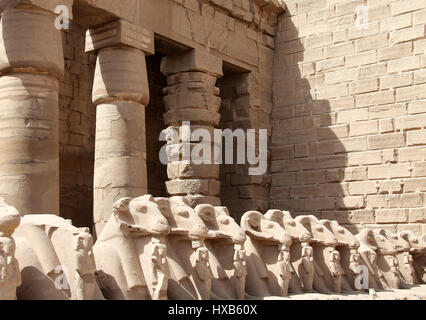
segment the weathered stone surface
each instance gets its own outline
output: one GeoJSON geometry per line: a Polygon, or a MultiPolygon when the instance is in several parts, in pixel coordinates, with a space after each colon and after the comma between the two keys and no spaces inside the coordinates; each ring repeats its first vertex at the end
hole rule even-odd
{"type": "Polygon", "coordinates": [[[123,197],[136,197],[147,192],[146,146],[145,137],[145,109],[141,104],[128,101],[117,101],[97,106],[97,115],[95,165],[94,190],[94,220],[98,233],[111,216],[111,209],[114,203],[123,197]]]}
{"type": "Polygon", "coordinates": [[[18,290],[18,298],[25,300],[66,300],[70,299],[77,300],[83,300],[104,299],[95,280],[95,260],[92,252],[93,240],[88,228],[75,228],[70,221],[53,215],[43,214],[41,215],[31,215],[23,217],[20,225],[14,235],[17,245],[16,255],[18,260],[22,276],[22,284],[18,290]]]}
{"type": "Polygon", "coordinates": [[[132,47],[143,51],[147,54],[154,54],[154,36],[153,32],[145,28],[130,23],[122,19],[105,24],[99,27],[88,30],[86,34],[86,43],[85,48],[86,52],[89,52],[117,45],[132,47]]]}
{"type": "Polygon", "coordinates": [[[112,214],[94,246],[94,253],[96,261],[97,279],[101,289],[107,299],[116,300],[123,300],[148,299],[157,300],[166,298],[169,275],[169,267],[166,259],[167,249],[165,245],[165,236],[170,232],[170,228],[158,205],[150,194],[136,198],[123,198],[114,203],[112,214]]]}
{"type": "Polygon", "coordinates": [[[7,202],[14,206],[24,215],[42,213],[59,214],[59,179],[58,112],[58,81],[54,78],[45,75],[28,73],[16,73],[0,77],[0,92],[1,116],[0,124],[2,131],[0,142],[0,147],[3,151],[0,169],[0,189],[7,202]]]}
{"type": "Polygon", "coordinates": [[[96,66],[95,78],[93,86],[93,102],[96,104],[119,100],[130,100],[146,106],[149,101],[149,92],[145,56],[143,52],[139,50],[128,48],[106,48],[99,51],[96,66]]]}
{"type": "Polygon", "coordinates": [[[207,52],[203,52],[202,50],[194,49],[189,52],[182,55],[165,57],[162,61],[161,68],[162,73],[168,76],[179,73],[183,72],[194,71],[199,71],[214,75],[217,77],[223,76],[222,65],[222,60],[212,55],[207,52]]]}
{"type": "Polygon", "coordinates": [[[55,16],[50,13],[19,8],[7,10],[3,12],[0,24],[0,72],[3,74],[11,72],[24,72],[49,74],[57,78],[62,78],[64,73],[63,49],[60,31],[56,29],[54,24],[55,16]],[[20,29],[19,33],[15,31],[20,29]]]}
{"type": "Polygon", "coordinates": [[[19,264],[15,257],[16,244],[12,236],[16,228],[19,226],[21,218],[19,212],[13,207],[6,204],[3,198],[0,198],[0,300],[16,300],[16,288],[21,285],[21,276],[19,268],[19,264]]]}

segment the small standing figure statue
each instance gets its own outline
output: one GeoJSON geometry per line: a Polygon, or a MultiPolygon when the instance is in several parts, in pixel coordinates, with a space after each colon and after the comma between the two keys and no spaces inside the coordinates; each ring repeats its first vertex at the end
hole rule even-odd
{"type": "Polygon", "coordinates": [[[238,246],[235,250],[234,255],[234,260],[233,264],[234,268],[235,281],[237,282],[237,286],[236,287],[238,299],[243,300],[245,297],[245,285],[247,273],[246,251],[244,249],[243,245],[235,245],[238,246]]]}
{"type": "Polygon", "coordinates": [[[411,254],[407,254],[404,258],[405,269],[408,270],[410,278],[409,281],[410,284],[414,284],[417,282],[416,275],[413,262],[413,258],[411,254]]]}
{"type": "Polygon", "coordinates": [[[291,277],[290,258],[290,254],[289,250],[284,250],[284,249],[279,252],[278,260],[279,276],[280,276],[279,281],[280,286],[282,289],[282,296],[288,296],[288,292],[289,284],[291,277]]]}
{"type": "Polygon", "coordinates": [[[152,267],[152,281],[153,291],[152,300],[166,300],[167,298],[168,271],[167,256],[167,251],[165,243],[154,243],[153,248],[153,252],[151,257],[152,267]]]}
{"type": "Polygon", "coordinates": [[[303,283],[304,288],[305,292],[309,292],[309,293],[313,291],[313,284],[315,269],[313,253],[313,249],[310,245],[305,245],[302,249],[302,263],[304,271],[304,276],[307,278],[302,281],[303,283]]]}
{"type": "Polygon", "coordinates": [[[212,277],[210,268],[209,257],[209,253],[207,248],[205,247],[199,247],[196,251],[196,268],[197,274],[200,280],[204,281],[211,280],[212,277]]]}
{"type": "Polygon", "coordinates": [[[72,300],[86,300],[91,298],[94,296],[96,281],[95,277],[96,267],[94,258],[93,253],[93,239],[89,232],[80,232],[76,237],[76,244],[74,256],[74,273],[76,280],[76,284],[75,297],[72,293],[72,300]]]}
{"type": "Polygon", "coordinates": [[[334,290],[337,294],[341,292],[341,285],[343,272],[341,267],[340,264],[340,255],[339,251],[335,250],[333,250],[330,255],[330,269],[334,284],[334,290]]]}
{"type": "Polygon", "coordinates": [[[16,245],[12,235],[20,223],[20,214],[14,207],[8,206],[0,197],[0,300],[16,300],[16,288],[21,285],[21,275],[19,265],[17,260],[15,257],[15,253],[16,245]]]}
{"type": "MultiPolygon", "coordinates": [[[[360,254],[358,253],[352,253],[350,256],[350,260],[349,269],[351,270],[352,274],[352,283],[355,283],[355,279],[357,279],[362,274],[362,270],[360,266],[360,254]]],[[[355,288],[358,290],[363,290],[361,289],[355,288]]],[[[368,276],[367,279],[368,281],[368,276]]]]}
{"type": "Polygon", "coordinates": [[[391,288],[396,289],[400,287],[400,278],[399,276],[400,272],[398,260],[396,257],[392,257],[394,258],[391,258],[391,264],[392,280],[391,278],[392,283],[390,284],[391,286],[391,288]]]}

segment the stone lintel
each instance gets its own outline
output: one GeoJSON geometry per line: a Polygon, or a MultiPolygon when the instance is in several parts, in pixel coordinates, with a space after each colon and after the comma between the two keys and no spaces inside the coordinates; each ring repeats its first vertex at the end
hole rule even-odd
{"type": "Polygon", "coordinates": [[[69,9],[68,12],[70,21],[73,19],[73,4],[74,0],[0,0],[0,11],[8,9],[23,7],[36,7],[43,10],[48,11],[55,14],[55,9],[59,6],[65,6],[69,9]]]}
{"type": "Polygon", "coordinates": [[[254,0],[254,3],[259,6],[261,10],[264,10],[268,12],[272,12],[278,15],[279,14],[285,11],[285,1],[283,0],[254,0]]]}
{"type": "Polygon", "coordinates": [[[193,49],[186,53],[180,55],[174,56],[168,56],[162,59],[161,66],[161,72],[167,76],[183,72],[197,71],[206,72],[214,75],[217,77],[223,77],[223,72],[222,67],[223,63],[222,59],[219,58],[209,53],[209,52],[197,49],[193,49]]]}
{"type": "Polygon", "coordinates": [[[107,47],[120,46],[127,46],[135,48],[145,52],[146,55],[151,55],[155,53],[154,44],[154,32],[147,29],[128,22],[121,19],[90,29],[86,33],[86,40],[85,51],[88,52],[96,51],[107,47]]]}

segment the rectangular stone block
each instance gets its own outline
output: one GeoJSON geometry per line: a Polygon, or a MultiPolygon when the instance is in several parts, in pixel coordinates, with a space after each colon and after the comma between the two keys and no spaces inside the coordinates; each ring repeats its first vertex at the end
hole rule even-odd
{"type": "Polygon", "coordinates": [[[90,29],[86,32],[86,43],[85,48],[86,52],[89,52],[117,45],[126,45],[143,51],[147,54],[154,54],[154,32],[147,29],[130,23],[121,19],[96,28],[90,29]]]}
{"type": "Polygon", "coordinates": [[[408,222],[408,210],[404,209],[385,209],[383,210],[376,210],[375,214],[376,218],[376,223],[404,223],[408,222]]]}
{"type": "Polygon", "coordinates": [[[391,6],[391,12],[392,16],[393,16],[408,12],[413,11],[424,8],[424,1],[422,0],[400,0],[400,1],[392,3],[391,6]]]}
{"type": "Polygon", "coordinates": [[[426,145],[426,130],[419,130],[415,131],[411,131],[407,132],[407,144],[408,146],[419,145],[426,145]]]}
{"type": "Polygon", "coordinates": [[[377,134],[378,132],[378,121],[360,121],[362,122],[352,123],[350,125],[350,136],[359,136],[377,134]]]}
{"type": "Polygon", "coordinates": [[[348,163],[350,166],[359,165],[365,165],[378,164],[382,163],[382,159],[381,152],[379,151],[369,151],[367,152],[362,152],[352,153],[348,154],[348,163]]]}
{"type": "Polygon", "coordinates": [[[415,114],[426,113],[426,100],[421,100],[419,101],[414,101],[409,103],[408,106],[408,113],[411,114],[415,114]]]}
{"type": "Polygon", "coordinates": [[[413,223],[425,223],[426,221],[426,208],[414,208],[409,210],[409,215],[408,222],[413,223]]]}
{"type": "Polygon", "coordinates": [[[418,129],[422,129],[420,128],[426,127],[426,114],[422,114],[420,115],[414,115],[399,117],[395,119],[395,128],[399,130],[418,129]]]}
{"type": "Polygon", "coordinates": [[[379,88],[379,79],[375,78],[370,78],[361,80],[355,81],[353,81],[350,85],[350,90],[351,94],[355,95],[356,94],[367,93],[377,91],[379,88]]]}
{"type": "Polygon", "coordinates": [[[409,43],[405,43],[388,47],[386,48],[379,49],[378,54],[379,52],[379,61],[383,61],[396,59],[405,57],[409,56],[412,52],[413,48],[413,45],[410,41],[409,43]]]}
{"type": "Polygon", "coordinates": [[[411,28],[407,28],[396,31],[391,32],[390,35],[390,41],[389,39],[390,44],[394,44],[423,38],[426,34],[426,25],[418,25],[420,26],[415,26],[411,28]]]}
{"type": "Polygon", "coordinates": [[[350,195],[357,195],[376,194],[378,190],[378,189],[375,181],[362,181],[358,182],[349,182],[348,185],[348,190],[350,195]]]}
{"type": "Polygon", "coordinates": [[[385,90],[387,91],[383,91],[377,92],[364,94],[357,96],[356,97],[356,104],[357,108],[361,108],[373,105],[382,104],[386,104],[391,103],[395,101],[395,94],[393,90],[385,90]]]}
{"type": "Polygon", "coordinates": [[[389,134],[385,134],[373,136],[369,136],[368,138],[369,148],[371,150],[383,149],[392,148],[402,147],[405,145],[405,141],[403,133],[391,133],[389,134]]]}
{"type": "Polygon", "coordinates": [[[394,73],[412,70],[417,69],[421,67],[421,61],[420,56],[408,56],[410,57],[405,57],[395,60],[389,61],[388,64],[388,72],[390,73],[394,73]]]}
{"type": "Polygon", "coordinates": [[[408,163],[401,163],[399,164],[388,164],[376,166],[370,166],[368,170],[368,177],[370,180],[399,178],[410,177],[411,175],[410,167],[412,166],[408,163]]]}

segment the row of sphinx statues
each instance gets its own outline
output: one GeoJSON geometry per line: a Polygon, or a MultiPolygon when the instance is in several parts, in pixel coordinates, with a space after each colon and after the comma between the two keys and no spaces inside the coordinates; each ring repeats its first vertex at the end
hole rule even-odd
{"type": "Polygon", "coordinates": [[[109,220],[95,242],[88,229],[74,227],[70,221],[53,215],[30,215],[22,217],[16,209],[0,200],[0,299],[44,300],[71,299],[79,300],[122,299],[280,299],[297,294],[321,293],[331,296],[341,294],[362,294],[365,288],[357,286],[357,278],[367,282],[370,289],[389,294],[396,299],[410,295],[420,299],[426,297],[426,287],[420,285],[426,281],[426,241],[410,232],[393,234],[384,229],[363,228],[356,236],[335,221],[319,220],[314,216],[304,215],[293,218],[289,212],[271,209],[264,215],[254,210],[243,214],[240,225],[230,216],[226,207],[215,207],[205,204],[192,208],[185,197],[157,198],[147,195],[138,198],[123,198],[115,203],[109,220]]]}

